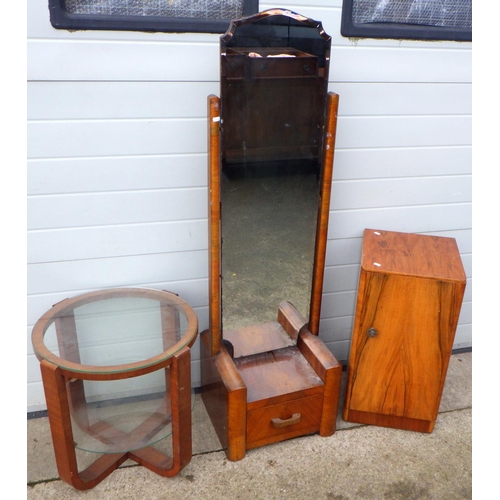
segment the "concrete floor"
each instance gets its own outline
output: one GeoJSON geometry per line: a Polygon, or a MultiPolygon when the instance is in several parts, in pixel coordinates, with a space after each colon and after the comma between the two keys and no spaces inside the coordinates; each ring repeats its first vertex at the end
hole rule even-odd
{"type": "Polygon", "coordinates": [[[317,435],[306,436],[249,451],[244,459],[238,462],[229,462],[222,450],[200,399],[196,395],[193,413],[193,456],[191,461],[175,478],[163,478],[132,462],[127,462],[92,490],[80,493],[58,479],[47,418],[28,420],[28,499],[121,499],[223,499],[227,500],[276,499],[346,500],[350,499],[377,500],[452,500],[472,498],[472,353],[461,353],[452,356],[436,426],[433,434],[427,434],[346,423],[338,416],[337,433],[325,439],[317,435]]]}

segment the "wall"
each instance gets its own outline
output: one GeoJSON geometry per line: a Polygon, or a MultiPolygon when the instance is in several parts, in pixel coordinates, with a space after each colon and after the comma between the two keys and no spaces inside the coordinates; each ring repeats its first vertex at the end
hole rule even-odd
{"type": "MultiPolygon", "coordinates": [[[[171,290],[192,304],[200,319],[200,331],[208,325],[207,258],[206,95],[218,92],[218,35],[80,31],[72,33],[51,28],[46,1],[28,0],[28,352],[28,412],[45,408],[38,364],[31,347],[30,330],[40,315],[61,299],[97,289],[122,286],[139,286],[171,290]]],[[[347,360],[359,269],[362,230],[366,227],[456,237],[468,277],[468,284],[454,347],[471,347],[471,43],[344,39],[340,34],[341,0],[278,0],[271,4],[261,2],[261,10],[282,6],[321,21],[333,40],[329,89],[341,95],[321,329],[321,337],[340,360],[347,360]]],[[[193,353],[193,383],[199,385],[199,350],[197,341],[193,353]]]]}

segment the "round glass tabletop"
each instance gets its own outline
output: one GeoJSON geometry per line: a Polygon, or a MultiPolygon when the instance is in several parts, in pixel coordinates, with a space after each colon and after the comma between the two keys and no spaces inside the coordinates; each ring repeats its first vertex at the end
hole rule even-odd
{"type": "Polygon", "coordinates": [[[90,293],[64,300],[54,306],[38,320],[33,330],[32,340],[35,353],[40,360],[45,359],[70,372],[93,374],[110,374],[143,369],[163,362],[186,346],[191,346],[197,336],[198,324],[197,317],[189,305],[173,293],[141,288],[121,288],[90,293]]]}

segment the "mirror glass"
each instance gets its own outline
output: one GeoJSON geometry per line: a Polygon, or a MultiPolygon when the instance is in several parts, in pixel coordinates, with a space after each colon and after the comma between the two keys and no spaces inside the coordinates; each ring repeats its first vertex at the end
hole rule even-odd
{"type": "Polygon", "coordinates": [[[318,22],[296,16],[268,14],[251,17],[252,22],[236,21],[221,39],[221,215],[222,331],[276,321],[279,304],[284,300],[290,301],[307,320],[309,313],[321,176],[322,137],[324,133],[330,41],[318,22]]]}

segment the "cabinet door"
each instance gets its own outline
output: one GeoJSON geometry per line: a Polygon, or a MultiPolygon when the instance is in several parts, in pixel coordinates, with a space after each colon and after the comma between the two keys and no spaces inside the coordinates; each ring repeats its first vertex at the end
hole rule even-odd
{"type": "Polygon", "coordinates": [[[362,272],[356,322],[352,345],[350,379],[348,389],[348,406],[351,410],[423,420],[435,420],[451,351],[463,293],[456,283],[399,275],[371,273],[362,272]]]}

